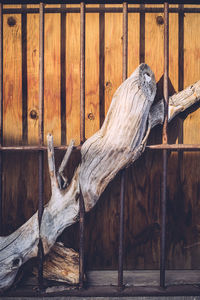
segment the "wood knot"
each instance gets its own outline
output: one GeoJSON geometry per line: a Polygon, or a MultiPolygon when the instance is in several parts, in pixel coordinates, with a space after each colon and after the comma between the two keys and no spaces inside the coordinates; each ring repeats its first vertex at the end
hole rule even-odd
{"type": "Polygon", "coordinates": [[[31,110],[29,115],[31,119],[35,120],[38,119],[38,115],[37,111],[33,109],[34,110],[31,110]]]}
{"type": "Polygon", "coordinates": [[[95,118],[94,114],[93,113],[89,113],[88,116],[89,121],[90,120],[94,120],[95,118]]]}
{"type": "Polygon", "coordinates": [[[163,25],[164,23],[164,18],[162,16],[158,16],[157,15],[156,20],[157,25],[163,25]]]}
{"type": "Polygon", "coordinates": [[[8,16],[7,23],[10,27],[14,27],[16,24],[16,19],[13,17],[9,17],[8,16]]]}

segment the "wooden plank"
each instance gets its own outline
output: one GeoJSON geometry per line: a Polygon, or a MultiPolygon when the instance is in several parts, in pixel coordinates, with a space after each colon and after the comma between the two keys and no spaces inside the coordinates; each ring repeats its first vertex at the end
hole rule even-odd
{"type": "MultiPolygon", "coordinates": [[[[44,141],[46,144],[46,139],[47,133],[52,133],[54,136],[54,145],[60,145],[61,133],[60,103],[60,14],[45,14],[45,28],[44,65],[44,141]]],[[[46,7],[58,7],[55,5],[46,5],[46,7]]]]}
{"type": "Polygon", "coordinates": [[[28,93],[27,91],[28,97],[28,143],[31,145],[38,144],[39,140],[38,132],[39,104],[39,14],[28,14],[27,17],[27,79],[28,93]]]}
{"type": "Polygon", "coordinates": [[[3,64],[3,74],[4,78],[3,89],[4,96],[3,115],[4,122],[3,125],[4,141],[3,139],[4,144],[8,145],[15,144],[20,144],[22,137],[22,59],[21,36],[21,15],[4,15],[3,20],[3,34],[4,38],[3,45],[3,51],[4,55],[3,64]]]}
{"type": "MultiPolygon", "coordinates": [[[[200,64],[199,59],[200,51],[199,44],[200,40],[198,32],[200,18],[199,14],[185,14],[184,21],[184,87],[189,86],[192,82],[196,82],[200,77],[200,64]]],[[[184,129],[183,133],[184,137],[184,143],[200,143],[199,119],[200,115],[200,110],[194,110],[188,117],[184,122],[184,129]]],[[[200,107],[197,104],[196,108],[200,107]]]]}
{"type": "MultiPolygon", "coordinates": [[[[67,144],[72,139],[74,139],[77,146],[80,142],[80,14],[67,13],[66,30],[66,89],[66,109],[67,127],[66,132],[67,130],[67,144]]],[[[74,7],[73,5],[69,7],[74,7]]]]}
{"type": "MultiPolygon", "coordinates": [[[[106,114],[111,102],[113,95],[118,87],[122,81],[122,40],[123,36],[122,27],[122,13],[107,13],[105,16],[105,114],[106,114]]],[[[119,4],[114,6],[119,7],[119,4]]],[[[106,7],[110,7],[107,4],[106,7]]]]}
{"type": "MultiPolygon", "coordinates": [[[[140,46],[139,42],[140,38],[140,14],[138,13],[128,13],[128,75],[129,77],[132,73],[140,63],[140,56],[139,54],[140,46]]],[[[134,5],[132,4],[127,7],[137,7],[140,5],[134,5]]]]}
{"type": "MultiPolygon", "coordinates": [[[[87,13],[86,16],[86,74],[86,86],[85,94],[86,92],[85,103],[85,131],[86,139],[96,132],[99,128],[99,14],[95,13],[96,14],[91,14],[87,13]]],[[[91,7],[90,5],[86,7],[91,7]]],[[[94,7],[94,5],[91,6],[94,7]]]]}

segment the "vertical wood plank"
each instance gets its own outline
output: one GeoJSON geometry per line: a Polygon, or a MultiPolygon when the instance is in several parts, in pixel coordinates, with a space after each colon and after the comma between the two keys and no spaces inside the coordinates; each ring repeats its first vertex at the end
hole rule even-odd
{"type": "MultiPolygon", "coordinates": [[[[128,13],[128,76],[130,76],[137,67],[139,64],[139,48],[140,50],[139,43],[139,33],[140,35],[139,26],[139,22],[140,14],[138,13],[128,13]]],[[[139,5],[136,5],[130,4],[129,7],[139,7],[139,5]]]]}
{"type": "MultiPolygon", "coordinates": [[[[45,59],[44,64],[44,103],[45,101],[44,110],[44,141],[46,144],[46,136],[48,132],[52,133],[54,137],[54,144],[59,145],[61,141],[61,129],[60,106],[60,14],[51,14],[47,13],[49,14],[45,14],[45,38],[44,53],[45,59]]],[[[47,5],[44,7],[55,7],[58,5],[47,5]]]]}
{"type": "MultiPolygon", "coordinates": [[[[86,78],[86,84],[85,89],[86,87],[85,110],[85,131],[86,139],[95,133],[99,128],[99,14],[95,13],[96,14],[87,13],[86,16],[86,74],[85,72],[86,78]]],[[[86,7],[94,7],[94,5],[90,6],[89,5],[86,7]]]]}
{"type": "Polygon", "coordinates": [[[4,145],[16,145],[21,143],[22,137],[22,58],[21,35],[21,15],[11,15],[7,14],[9,15],[4,15],[3,22],[4,31],[3,29],[4,38],[3,45],[3,50],[6,55],[4,55],[3,65],[4,73],[4,81],[3,85],[4,95],[4,110],[3,108],[4,120],[3,128],[4,134],[4,145]]]}
{"type": "MultiPolygon", "coordinates": [[[[200,20],[200,14],[185,14],[184,23],[184,87],[185,87],[199,80],[200,76],[200,59],[199,61],[200,53],[200,46],[199,48],[200,38],[198,33],[197,35],[197,28],[199,28],[200,20]]],[[[193,112],[192,112],[184,122],[184,143],[199,143],[200,141],[199,119],[200,115],[200,111],[198,110],[193,112]]]]}
{"type": "MultiPolygon", "coordinates": [[[[67,129],[67,144],[72,139],[74,139],[77,146],[80,142],[80,13],[72,14],[74,13],[67,13],[66,32],[66,58],[67,56],[66,63],[66,73],[67,71],[66,80],[66,107],[67,129]]],[[[70,5],[70,7],[75,7],[74,5],[70,5]]]]}
{"type": "MultiPolygon", "coordinates": [[[[156,19],[159,15],[160,16],[164,17],[162,12],[161,14],[155,13],[147,13],[145,16],[145,61],[151,68],[154,71],[156,80],[157,81],[163,76],[164,62],[163,51],[164,53],[164,28],[163,24],[158,25],[156,19]]],[[[163,6],[161,5],[146,5],[146,7],[159,7],[163,8],[163,6]]]]}
{"type": "MultiPolygon", "coordinates": [[[[39,143],[38,134],[38,128],[39,106],[39,84],[38,86],[39,78],[39,14],[28,14],[27,17],[27,82],[28,88],[27,92],[28,102],[28,144],[33,145],[39,143]]],[[[33,7],[38,7],[34,5],[33,7]]]]}
{"type": "MultiPolygon", "coordinates": [[[[119,86],[122,82],[122,40],[123,36],[122,27],[122,13],[107,13],[105,16],[105,115],[107,112],[109,107],[114,93],[119,86]]],[[[111,5],[114,6],[119,7],[119,5],[111,5]]],[[[107,4],[106,7],[110,7],[107,4]]]]}

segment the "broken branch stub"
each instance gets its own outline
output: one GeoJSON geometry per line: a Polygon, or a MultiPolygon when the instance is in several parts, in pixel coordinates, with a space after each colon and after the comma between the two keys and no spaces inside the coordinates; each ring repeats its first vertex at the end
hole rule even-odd
{"type": "MultiPolygon", "coordinates": [[[[112,180],[119,170],[126,167],[137,159],[144,151],[150,130],[156,125],[163,122],[164,116],[164,110],[163,99],[157,103],[152,105],[156,91],[156,86],[153,71],[145,64],[141,64],[135,71],[118,89],[113,98],[105,120],[101,129],[84,143],[81,151],[82,161],[75,172],[70,185],[65,189],[60,189],[56,176],[53,142],[52,134],[47,136],[49,173],[51,181],[51,198],[44,210],[39,234],[38,217],[37,212],[22,226],[10,235],[6,237],[0,237],[0,290],[6,289],[12,285],[18,270],[28,259],[37,256],[37,252],[39,237],[41,237],[44,249],[44,253],[47,254],[56,241],[57,237],[62,233],[64,229],[77,221],[79,217],[79,208],[80,186],[83,194],[86,210],[88,211],[94,206],[109,182],[112,180]]],[[[169,99],[169,121],[178,113],[182,111],[196,102],[200,100],[200,80],[198,82],[179,93],[169,99]]],[[[61,166],[65,165],[68,159],[68,155],[66,155],[61,166]]],[[[60,168],[62,176],[63,167],[60,168]]]]}

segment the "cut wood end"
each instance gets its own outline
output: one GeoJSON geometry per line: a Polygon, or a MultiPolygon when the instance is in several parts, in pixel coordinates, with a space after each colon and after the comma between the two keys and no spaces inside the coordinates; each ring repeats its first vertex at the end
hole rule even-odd
{"type": "MultiPolygon", "coordinates": [[[[61,282],[66,283],[72,285],[78,284],[79,282],[79,253],[78,253],[74,250],[70,248],[66,248],[62,243],[56,243],[51,249],[51,250],[48,255],[45,256],[43,267],[43,277],[48,280],[61,282]]],[[[37,268],[33,269],[33,273],[36,277],[38,272],[37,268]]]]}

